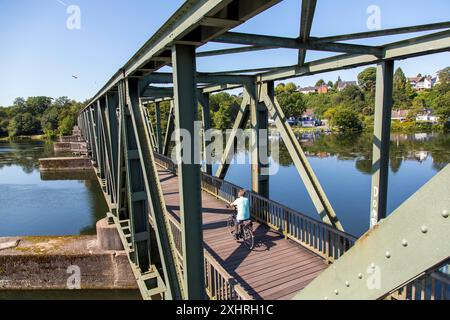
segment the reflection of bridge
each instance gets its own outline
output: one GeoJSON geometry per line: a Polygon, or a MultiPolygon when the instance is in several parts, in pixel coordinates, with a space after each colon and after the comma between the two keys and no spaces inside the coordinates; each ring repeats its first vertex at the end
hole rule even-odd
{"type": "MultiPolygon", "coordinates": [[[[238,33],[228,31],[281,1],[277,0],[240,1],[236,0],[188,0],[124,67],[115,74],[80,114],[78,121],[83,137],[87,140],[91,156],[110,207],[109,219],[117,225],[144,298],[187,299],[217,298],[224,299],[275,298],[355,298],[378,299],[387,297],[406,298],[445,298],[448,288],[448,277],[439,271],[450,255],[448,224],[450,167],[446,169],[386,219],[386,204],[394,60],[446,51],[450,48],[449,22],[323,38],[311,38],[310,33],[316,4],[315,0],[303,0],[300,37],[295,39],[238,33]],[[346,234],[286,119],[274,93],[274,81],[370,64],[377,64],[377,88],[375,118],[372,208],[370,218],[373,229],[356,242],[346,234]],[[243,100],[216,176],[212,177],[211,166],[205,165],[203,174],[195,163],[196,151],[191,149],[190,163],[182,163],[175,167],[166,157],[174,128],[190,132],[193,146],[198,103],[202,106],[203,130],[210,128],[209,94],[227,89],[243,89],[243,100]],[[227,213],[223,203],[235,197],[237,188],[224,181],[229,166],[226,161],[232,155],[237,129],[245,128],[249,121],[252,129],[252,192],[250,196],[253,216],[259,223],[257,233],[262,245],[254,252],[247,252],[227,238],[223,223],[227,213]],[[269,200],[269,177],[263,174],[266,154],[258,151],[267,147],[267,142],[256,134],[257,130],[266,128],[271,115],[322,221],[318,222],[269,200]],[[285,48],[299,51],[298,65],[293,66],[201,73],[196,72],[196,58],[263,50],[285,48]],[[342,41],[446,28],[445,31],[382,46],[354,45],[342,41]],[[305,64],[306,49],[346,53],[305,64]],[[197,48],[209,42],[229,43],[243,46],[211,51],[196,52],[197,48]],[[161,103],[170,100],[171,106],[165,137],[161,123],[161,103]],[[155,107],[156,121],[152,121],[145,105],[155,107]],[[170,65],[174,72],[164,74],[157,70],[170,65]]],[[[181,140],[181,131],[176,130],[177,141],[181,140]]],[[[203,148],[207,149],[209,142],[204,141],[203,148]]]]}

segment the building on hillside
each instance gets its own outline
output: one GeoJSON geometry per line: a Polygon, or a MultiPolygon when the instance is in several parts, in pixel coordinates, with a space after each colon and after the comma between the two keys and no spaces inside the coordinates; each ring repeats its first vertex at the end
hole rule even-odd
{"type": "Polygon", "coordinates": [[[431,122],[436,123],[439,121],[439,117],[435,115],[434,115],[432,110],[427,109],[417,115],[416,120],[416,121],[431,122]]]}
{"type": "Polygon", "coordinates": [[[313,87],[312,86],[308,87],[300,88],[299,87],[298,92],[305,94],[309,94],[318,92],[318,91],[317,87],[313,87]]]}
{"type": "Polygon", "coordinates": [[[432,89],[438,80],[437,78],[433,78],[430,76],[426,77],[416,77],[410,78],[408,79],[411,86],[414,90],[419,91],[428,90],[432,89]]]}
{"type": "Polygon", "coordinates": [[[328,85],[323,85],[319,87],[317,87],[317,92],[320,94],[326,94],[330,91],[330,87],[329,89],[328,85]]]}
{"type": "Polygon", "coordinates": [[[403,110],[399,109],[397,110],[393,110],[392,113],[392,120],[394,121],[398,121],[402,122],[407,120],[407,117],[409,113],[409,110],[403,110]]]}
{"type": "Polygon", "coordinates": [[[340,92],[346,89],[347,87],[352,86],[357,86],[357,82],[355,81],[341,81],[338,83],[337,90],[340,92]]]}

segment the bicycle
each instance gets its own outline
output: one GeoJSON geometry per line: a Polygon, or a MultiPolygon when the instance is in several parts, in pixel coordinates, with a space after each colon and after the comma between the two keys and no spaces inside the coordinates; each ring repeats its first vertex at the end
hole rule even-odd
{"type": "MultiPolygon", "coordinates": [[[[251,220],[245,221],[239,226],[239,230],[236,236],[237,215],[238,214],[234,213],[228,218],[227,225],[230,233],[235,240],[242,240],[244,244],[249,250],[254,250],[255,242],[253,230],[253,223],[251,220]]],[[[229,208],[236,209],[231,206],[226,206],[229,208]]]]}

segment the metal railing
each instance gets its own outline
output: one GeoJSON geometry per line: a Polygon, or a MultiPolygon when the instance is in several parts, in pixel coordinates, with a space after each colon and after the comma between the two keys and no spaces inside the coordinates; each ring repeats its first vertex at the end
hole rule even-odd
{"type": "MultiPolygon", "coordinates": [[[[244,288],[237,283],[237,282],[220,264],[207,250],[204,250],[204,261],[205,289],[210,299],[217,300],[255,300],[252,296],[246,292],[244,288]]],[[[183,271],[182,237],[181,226],[178,218],[167,212],[171,232],[175,243],[176,257],[179,269],[183,271]]]]}
{"type": "MultiPolygon", "coordinates": [[[[246,192],[251,204],[251,213],[254,219],[262,223],[283,234],[286,238],[294,241],[319,255],[331,263],[340,257],[353,246],[357,238],[346,233],[338,230],[329,225],[314,219],[274,201],[265,198],[252,192],[246,192]]],[[[201,178],[201,185],[203,190],[226,202],[231,203],[236,199],[238,193],[242,188],[233,184],[215,177],[202,173],[201,178]]],[[[170,171],[176,173],[177,167],[170,158],[163,156],[159,154],[155,154],[156,163],[170,171]]]]}
{"type": "Polygon", "coordinates": [[[446,300],[450,298],[450,259],[443,264],[436,268],[430,270],[418,278],[409,283],[392,295],[393,299],[404,300],[446,300]]]}

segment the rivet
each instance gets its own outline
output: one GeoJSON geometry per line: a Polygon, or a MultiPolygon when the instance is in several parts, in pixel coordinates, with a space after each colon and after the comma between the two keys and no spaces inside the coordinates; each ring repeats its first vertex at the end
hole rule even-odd
{"type": "Polygon", "coordinates": [[[350,283],[348,281],[345,283],[346,287],[350,287],[350,283]]]}
{"type": "Polygon", "coordinates": [[[448,210],[444,210],[442,213],[442,217],[444,218],[448,218],[450,214],[448,210]]]}
{"type": "Polygon", "coordinates": [[[333,292],[335,292],[335,295],[339,295],[339,291],[337,289],[333,292]]]}
{"type": "Polygon", "coordinates": [[[359,273],[358,276],[359,279],[363,279],[363,274],[361,273],[359,273]]]}
{"type": "Polygon", "coordinates": [[[422,226],[421,228],[421,232],[424,234],[428,233],[428,228],[426,226],[422,226]]]}
{"type": "Polygon", "coordinates": [[[409,244],[407,240],[405,239],[403,239],[402,243],[403,247],[408,247],[409,244]]]}
{"type": "Polygon", "coordinates": [[[390,259],[391,258],[391,254],[388,250],[385,255],[386,257],[386,258],[390,259]]]}

